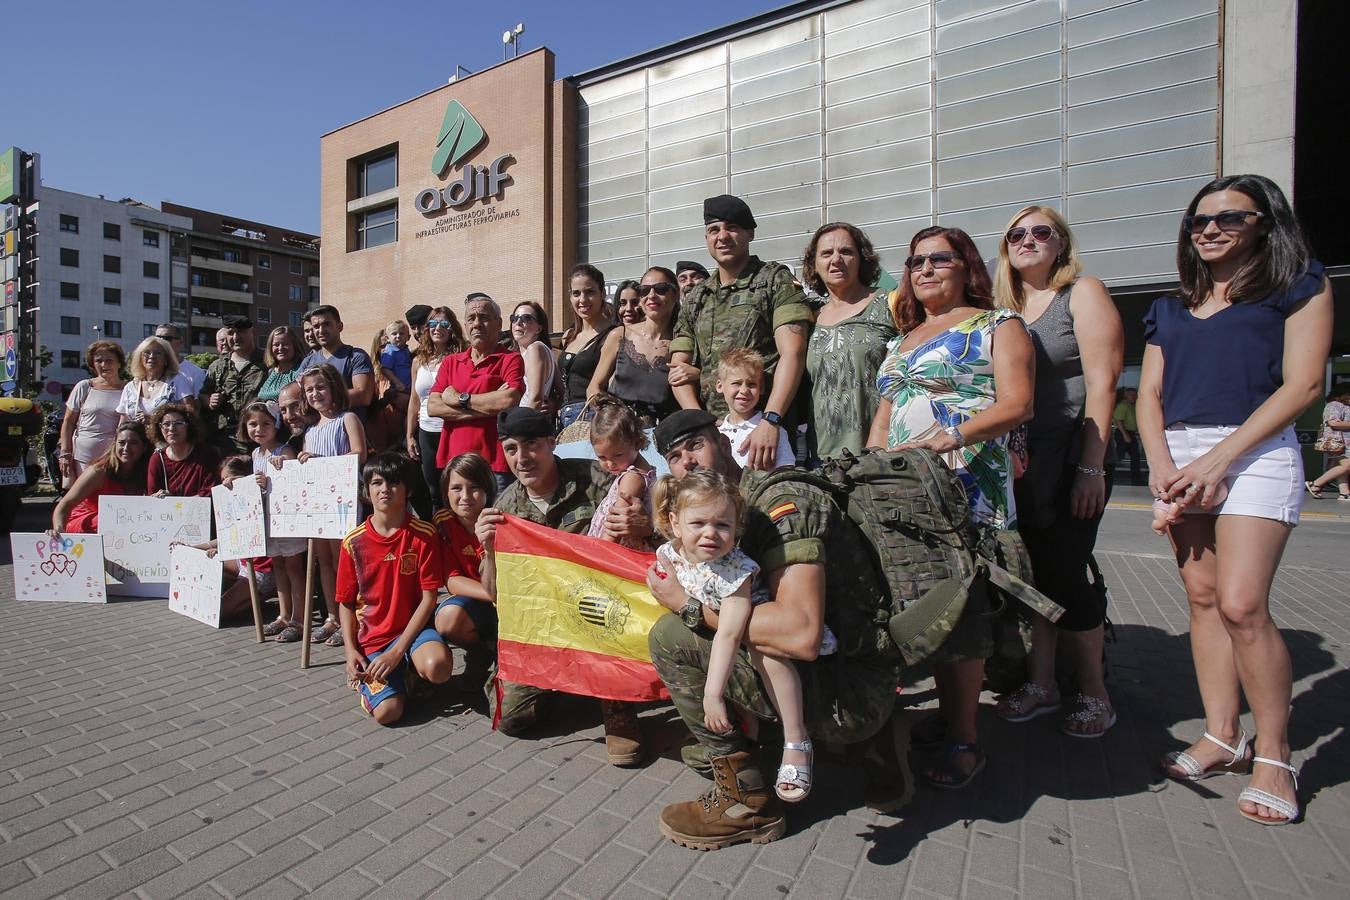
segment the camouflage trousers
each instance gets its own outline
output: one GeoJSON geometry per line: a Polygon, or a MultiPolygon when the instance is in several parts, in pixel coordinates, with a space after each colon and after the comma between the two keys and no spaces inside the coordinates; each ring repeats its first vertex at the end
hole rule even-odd
{"type": "Polygon", "coordinates": [[[493,728],[503,734],[516,736],[524,732],[534,725],[538,718],[541,704],[550,696],[558,692],[504,680],[498,677],[494,662],[484,688],[488,701],[489,713],[493,728]]]}
{"type": "MultiPolygon", "coordinates": [[[[888,721],[894,709],[899,679],[898,662],[881,657],[829,657],[796,666],[802,685],[806,727],[814,739],[842,745],[853,744],[869,739],[888,721]]],[[[693,736],[713,756],[724,756],[747,748],[747,741],[738,730],[728,734],[713,734],[704,724],[703,698],[712,647],[712,639],[685,626],[679,617],[671,615],[659,618],[648,636],[653,665],[672,696],[672,701],[693,736]]],[[[729,705],[762,719],[773,720],[777,715],[744,646],[737,653],[724,696],[729,705]]]]}

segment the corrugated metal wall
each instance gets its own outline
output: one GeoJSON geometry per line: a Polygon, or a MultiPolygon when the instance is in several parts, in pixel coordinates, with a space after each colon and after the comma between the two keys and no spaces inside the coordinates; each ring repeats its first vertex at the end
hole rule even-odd
{"type": "Polygon", "coordinates": [[[580,88],[579,217],[581,255],[616,280],[683,257],[703,259],[701,199],[725,191],[745,196],[759,220],[755,253],[796,266],[811,232],[826,220],[852,221],[868,231],[889,270],[898,271],[913,232],[935,222],[962,227],[975,236],[986,258],[997,254],[997,236],[1013,211],[1030,202],[1045,202],[1065,212],[1079,237],[1089,272],[1119,285],[1171,278],[1178,211],[1217,167],[1219,0],[861,0],[580,88]]]}

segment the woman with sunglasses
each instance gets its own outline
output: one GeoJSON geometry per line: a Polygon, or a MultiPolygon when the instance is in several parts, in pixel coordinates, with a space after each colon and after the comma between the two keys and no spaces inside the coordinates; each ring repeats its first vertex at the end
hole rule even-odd
{"type": "MultiPolygon", "coordinates": [[[[930,449],[941,456],[957,475],[968,495],[973,522],[988,539],[1005,549],[1015,575],[1021,550],[1017,539],[1012,464],[1007,445],[1009,431],[1032,416],[1034,349],[1019,316],[1008,309],[994,309],[990,279],[973,241],[959,228],[928,227],[911,240],[905,275],[892,309],[899,336],[891,341],[876,380],[881,396],[866,446],[930,449]]],[[[948,637],[932,656],[939,701],[938,718],[928,724],[926,741],[943,749],[922,774],[932,786],[944,789],[965,788],[983,768],[987,759],[977,743],[976,721],[986,659],[994,652],[986,605],[974,595],[948,637]]]]}
{"type": "Polygon", "coordinates": [[[551,401],[554,383],[557,376],[556,360],[553,349],[548,343],[549,327],[547,315],[541,305],[532,301],[523,301],[516,306],[509,319],[513,348],[520,352],[524,363],[524,389],[519,405],[549,413],[553,412],[551,401]]]}
{"type": "Polygon", "coordinates": [[[194,415],[197,409],[198,401],[186,379],[180,375],[177,357],[168,342],[158,337],[146,337],[136,348],[128,362],[132,379],[124,385],[117,409],[120,416],[119,424],[129,421],[146,421],[150,415],[162,405],[169,402],[183,402],[194,415]]]}
{"type": "Polygon", "coordinates": [[[1292,687],[1288,648],[1271,618],[1269,592],[1291,529],[1298,523],[1303,487],[1302,457],[1291,423],[1321,393],[1332,332],[1332,293],[1321,264],[1311,259],[1300,227],[1281,189],[1262,175],[1236,175],[1212,180],[1189,202],[1178,238],[1179,291],[1156,300],[1144,320],[1146,341],[1137,406],[1139,432],[1150,466],[1150,487],[1157,499],[1182,505],[1186,514],[1168,529],[1189,601],[1192,652],[1205,716],[1203,737],[1162,760],[1167,776],[1191,782],[1215,774],[1251,772],[1251,783],[1239,796],[1239,813],[1264,825],[1284,825],[1299,818],[1296,771],[1291,764],[1287,729],[1292,687]],[[1256,726],[1251,748],[1238,719],[1244,694],[1256,726]]]}
{"type": "Polygon", "coordinates": [[[210,497],[211,488],[220,483],[219,475],[220,457],[210,445],[200,440],[198,421],[182,403],[174,402],[160,406],[150,418],[149,433],[163,445],[151,454],[147,470],[146,493],[151,496],[210,497]]]}
{"type": "Polygon", "coordinates": [[[462,328],[456,316],[448,307],[439,306],[431,310],[425,324],[424,339],[420,341],[414,354],[411,374],[413,394],[408,405],[406,423],[406,446],[409,456],[420,463],[422,474],[431,495],[433,510],[440,507],[441,500],[438,489],[440,472],[435,462],[442,432],[446,424],[445,420],[428,414],[427,405],[430,392],[441,364],[447,355],[463,351],[466,345],[462,328]]]}
{"type": "Polygon", "coordinates": [[[840,455],[845,449],[858,454],[867,446],[866,438],[880,400],[875,375],[886,355],[887,345],[896,335],[885,291],[875,289],[882,268],[872,244],[860,228],[846,223],[829,223],[820,227],[809,242],[803,258],[802,279],[816,294],[826,296],[828,301],[819,311],[807,346],[805,387],[811,399],[809,437],[812,460],[840,455]]]}
{"type": "Polygon", "coordinates": [[[637,413],[645,427],[653,427],[663,418],[679,409],[669,383],[669,348],[679,307],[679,290],[675,274],[665,267],[651,267],[636,286],[641,305],[642,320],[613,329],[606,337],[599,360],[587,391],[588,397],[604,392],[621,398],[637,413]]]}
{"type": "Polygon", "coordinates": [[[585,405],[588,388],[598,362],[604,340],[615,326],[612,309],[606,301],[604,275],[595,267],[588,264],[579,264],[572,269],[569,279],[569,296],[575,323],[563,334],[560,366],[564,388],[564,405],[560,412],[560,427],[565,428],[577,419],[585,405]]]}
{"type": "Polygon", "coordinates": [[[993,290],[997,306],[1022,314],[1036,351],[1035,412],[1027,433],[1028,468],[1016,482],[1017,524],[1031,560],[1037,588],[1066,610],[1056,624],[1033,613],[1032,642],[1025,682],[1001,698],[997,713],[1008,721],[1023,722],[1061,709],[1055,662],[1057,640],[1071,652],[1079,690],[1059,728],[1074,738],[1100,738],[1117,720],[1104,684],[1103,629],[1106,612],[1105,596],[1088,580],[1088,566],[1112,483],[1107,454],[1116,383],[1123,363],[1124,326],[1102,281],[1082,275],[1074,239],[1066,221],[1051,207],[1031,204],[1014,215],[1001,243],[993,290]]]}

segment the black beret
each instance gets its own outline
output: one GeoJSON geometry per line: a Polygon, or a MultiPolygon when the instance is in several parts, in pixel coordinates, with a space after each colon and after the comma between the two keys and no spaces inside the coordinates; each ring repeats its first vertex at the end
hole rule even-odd
{"type": "Polygon", "coordinates": [[[252,328],[254,324],[247,316],[232,315],[222,317],[222,323],[225,327],[237,330],[244,330],[252,328]]]}
{"type": "Polygon", "coordinates": [[[468,303],[480,299],[493,300],[488,294],[478,291],[467,294],[465,302],[468,303]]]}
{"type": "Polygon", "coordinates": [[[704,204],[704,219],[705,225],[720,221],[739,226],[746,229],[755,229],[756,221],[748,205],[738,197],[725,194],[705,199],[704,204]]]}
{"type": "Polygon", "coordinates": [[[675,446],[695,433],[715,425],[718,419],[710,413],[701,409],[682,409],[663,419],[655,428],[654,435],[658,452],[664,457],[675,446]]]}
{"type": "Polygon", "coordinates": [[[686,271],[691,271],[698,272],[706,278],[709,277],[709,271],[701,264],[695,261],[682,260],[677,262],[675,271],[677,275],[686,271]]]}
{"type": "Polygon", "coordinates": [[[420,304],[410,307],[405,314],[405,318],[410,327],[420,327],[424,325],[429,318],[431,311],[431,307],[424,304],[420,304]]]}
{"type": "Polygon", "coordinates": [[[553,420],[538,411],[530,408],[517,406],[508,409],[499,414],[497,421],[498,439],[503,440],[510,437],[529,439],[554,436],[553,420]]]}

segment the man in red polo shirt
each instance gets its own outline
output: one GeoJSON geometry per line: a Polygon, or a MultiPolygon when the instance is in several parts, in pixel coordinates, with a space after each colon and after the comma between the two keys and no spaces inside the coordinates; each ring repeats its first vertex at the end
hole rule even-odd
{"type": "Polygon", "coordinates": [[[428,415],[444,418],[447,424],[441,435],[436,464],[442,468],[458,454],[475,452],[487,459],[497,480],[499,492],[513,481],[497,433],[497,414],[518,404],[524,387],[523,361],[518,351],[498,349],[502,318],[499,306],[487,294],[475,293],[467,297],[464,321],[470,349],[445,357],[428,396],[428,415]]]}

